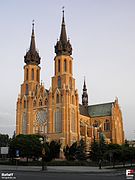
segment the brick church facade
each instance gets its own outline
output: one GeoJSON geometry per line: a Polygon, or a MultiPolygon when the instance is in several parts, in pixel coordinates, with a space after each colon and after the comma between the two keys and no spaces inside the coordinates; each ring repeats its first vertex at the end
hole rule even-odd
{"type": "Polygon", "coordinates": [[[87,144],[90,144],[94,138],[99,141],[100,135],[104,136],[107,143],[116,143],[120,144],[124,143],[124,136],[122,114],[118,102],[117,97],[114,102],[92,105],[88,105],[88,96],[85,79],[84,81],[82,98],[82,102],[83,103],[79,104],[79,97],[78,92],[76,88],[75,81],[73,74],[72,65],[73,67],[72,47],[70,42],[67,38],[64,15],[64,10],[63,13],[60,37],[55,46],[55,51],[56,55],[54,58],[54,65],[55,67],[50,89],[46,89],[46,88],[40,80],[40,73],[41,67],[39,66],[41,58],[36,48],[34,27],[34,23],[32,27],[32,32],[30,45],[29,49],[24,57],[24,80],[21,86],[21,90],[18,96],[17,102],[16,117],[16,134],[37,134],[39,133],[45,135],[49,140],[60,140],[63,146],[67,145],[71,145],[73,142],[78,141],[83,138],[87,144]]]}

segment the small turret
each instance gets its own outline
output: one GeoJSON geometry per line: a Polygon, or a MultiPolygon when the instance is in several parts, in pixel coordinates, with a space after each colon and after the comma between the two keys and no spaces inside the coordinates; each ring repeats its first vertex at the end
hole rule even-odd
{"type": "Polygon", "coordinates": [[[84,80],[83,90],[82,99],[82,105],[84,106],[88,106],[88,95],[85,81],[85,77],[84,80]]]}

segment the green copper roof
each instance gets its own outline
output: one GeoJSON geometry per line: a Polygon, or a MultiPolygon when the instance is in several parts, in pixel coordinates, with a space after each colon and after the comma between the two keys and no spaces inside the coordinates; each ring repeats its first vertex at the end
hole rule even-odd
{"type": "Polygon", "coordinates": [[[112,108],[113,102],[109,103],[106,103],[102,104],[92,105],[88,106],[88,113],[90,117],[94,117],[105,116],[111,116],[112,114],[112,108]]]}

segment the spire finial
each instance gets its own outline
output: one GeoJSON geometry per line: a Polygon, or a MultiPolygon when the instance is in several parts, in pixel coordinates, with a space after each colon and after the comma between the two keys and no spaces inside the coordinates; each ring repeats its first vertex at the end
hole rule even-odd
{"type": "Polygon", "coordinates": [[[62,18],[62,24],[65,24],[64,19],[64,11],[65,7],[63,5],[62,10],[63,15],[62,18]]]}
{"type": "Polygon", "coordinates": [[[64,17],[64,11],[65,7],[63,5],[62,9],[63,15],[64,17]]]}
{"type": "Polygon", "coordinates": [[[33,18],[32,23],[32,30],[34,30],[35,20],[33,18]]]}
{"type": "Polygon", "coordinates": [[[84,75],[84,84],[83,89],[86,90],[87,90],[86,87],[85,79],[86,79],[84,75]]]}

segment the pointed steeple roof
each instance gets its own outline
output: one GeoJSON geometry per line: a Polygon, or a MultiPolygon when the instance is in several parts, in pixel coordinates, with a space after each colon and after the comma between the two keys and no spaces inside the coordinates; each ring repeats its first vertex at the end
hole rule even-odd
{"type": "Polygon", "coordinates": [[[32,24],[32,32],[30,46],[30,50],[32,51],[36,51],[35,40],[34,26],[34,21],[32,24]]]}
{"type": "Polygon", "coordinates": [[[55,53],[58,55],[72,55],[72,47],[69,40],[67,40],[67,37],[65,24],[64,9],[62,12],[63,12],[62,20],[61,29],[60,37],[56,44],[55,49],[55,53]]]}
{"type": "Polygon", "coordinates": [[[82,100],[82,105],[87,106],[88,106],[88,95],[85,81],[85,76],[84,79],[83,89],[82,100]]]}
{"type": "Polygon", "coordinates": [[[25,56],[24,57],[24,62],[27,64],[33,64],[37,65],[40,64],[40,59],[41,59],[38,52],[37,53],[35,39],[34,26],[34,22],[33,20],[32,27],[32,33],[31,38],[30,47],[25,56]]]}
{"type": "Polygon", "coordinates": [[[67,37],[65,25],[64,14],[64,9],[63,12],[62,23],[61,28],[60,41],[64,44],[68,43],[67,42],[67,37]]]}
{"type": "Polygon", "coordinates": [[[84,80],[83,91],[87,91],[86,87],[85,78],[84,76],[84,80]]]}

